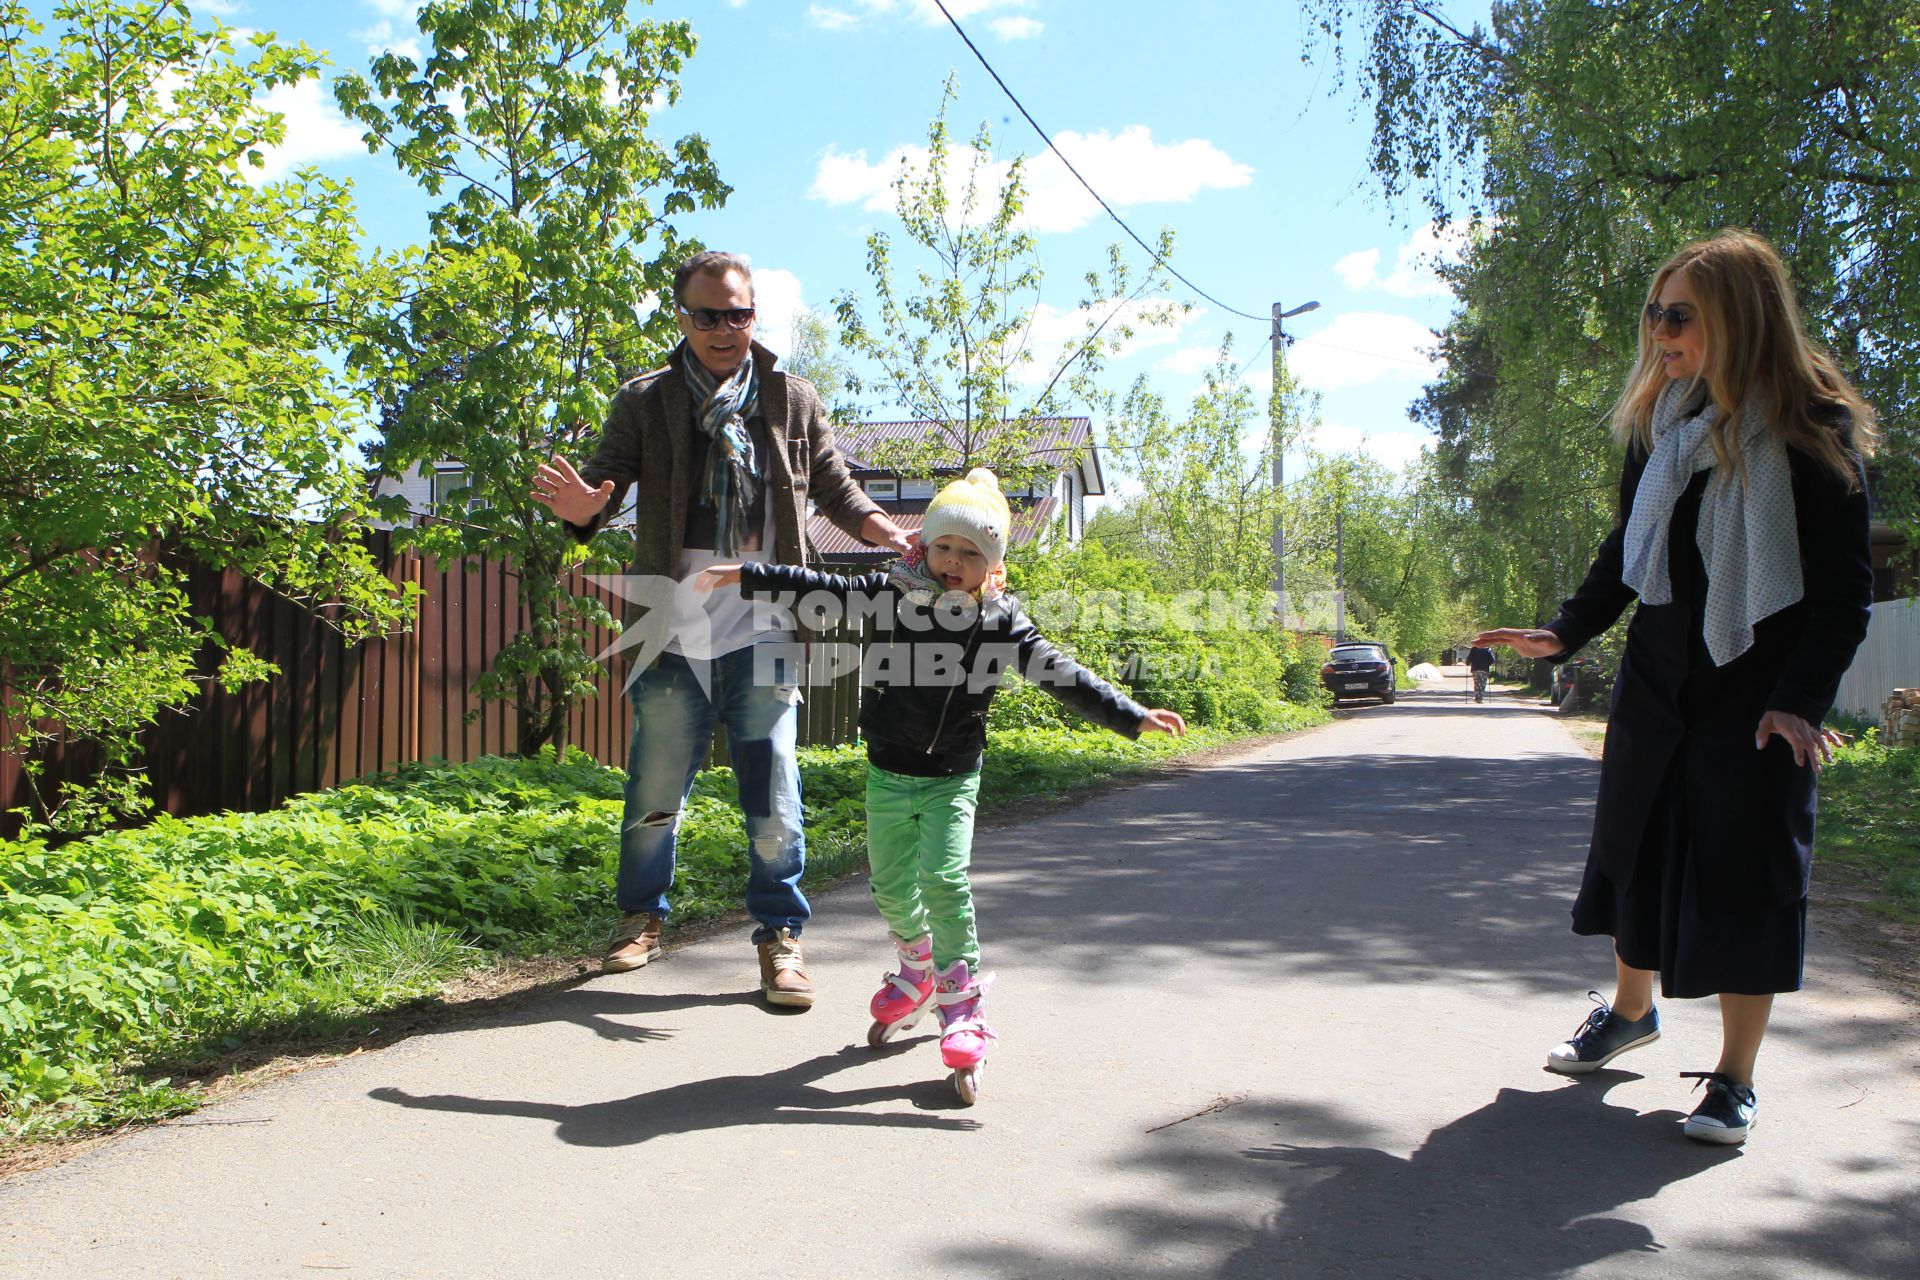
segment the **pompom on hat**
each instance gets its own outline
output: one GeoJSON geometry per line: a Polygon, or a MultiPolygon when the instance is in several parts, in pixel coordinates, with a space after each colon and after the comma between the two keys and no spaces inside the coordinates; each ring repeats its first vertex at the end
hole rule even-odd
{"type": "Polygon", "coordinates": [[[988,468],[974,468],[964,477],[945,486],[928,506],[922,525],[923,545],[930,545],[941,536],[954,535],[971,540],[984,554],[990,567],[1004,563],[1011,518],[1009,503],[1001,492],[998,477],[988,468]]]}

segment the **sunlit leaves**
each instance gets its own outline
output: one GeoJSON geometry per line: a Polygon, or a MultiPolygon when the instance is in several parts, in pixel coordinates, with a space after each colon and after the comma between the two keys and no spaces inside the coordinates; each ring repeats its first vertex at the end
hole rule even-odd
{"type": "Polygon", "coordinates": [[[1636,308],[1653,268],[1683,242],[1729,226],[1750,226],[1776,241],[1791,264],[1809,324],[1836,352],[1881,413],[1888,437],[1879,462],[1881,515],[1913,525],[1920,515],[1920,210],[1913,171],[1920,150],[1920,18],[1910,0],[1826,0],[1788,5],[1665,3],[1648,0],[1522,0],[1494,5],[1491,31],[1450,26],[1439,6],[1410,0],[1312,0],[1324,43],[1350,69],[1375,111],[1373,170],[1390,194],[1420,194],[1437,216],[1492,218],[1487,246],[1471,270],[1496,277],[1478,291],[1476,320],[1502,383],[1502,432],[1559,434],[1578,473],[1606,459],[1600,431],[1574,436],[1611,397],[1590,384],[1602,366],[1614,382],[1632,358],[1636,308]]]}
{"type": "MultiPolygon", "coordinates": [[[[565,531],[527,498],[533,468],[556,452],[576,457],[591,447],[614,387],[659,361],[676,337],[670,309],[645,307],[668,290],[674,268],[696,247],[679,239],[668,218],[723,203],[728,192],[699,136],[665,145],[647,133],[653,104],[672,101],[695,40],[687,22],[634,21],[625,0],[436,0],[419,13],[428,48],[421,63],[391,52],[375,60],[368,76],[346,75],[335,86],[340,106],[367,129],[367,142],[436,197],[427,252],[408,263],[405,299],[352,357],[384,403],[381,467],[396,477],[423,463],[457,459],[470,476],[461,509],[406,537],[438,557],[484,556],[514,563],[530,627],[498,656],[476,691],[518,705],[524,751],[560,738],[569,709],[590,693],[594,665],[582,637],[593,607],[563,591],[559,575],[577,561],[565,531]]],[[[601,571],[618,572],[631,548],[610,532],[595,544],[601,571]]]]}
{"type": "MultiPolygon", "coordinates": [[[[110,809],[137,797],[137,730],[161,708],[187,699],[205,674],[195,657],[212,637],[188,614],[177,555],[245,573],[320,607],[352,636],[384,630],[401,619],[400,602],[356,541],[344,535],[364,510],[364,480],[349,459],[348,433],[362,407],[323,356],[359,324],[362,304],[379,283],[359,262],[348,191],[311,173],[262,185],[249,156],[281,137],[281,123],[259,105],[268,89],[316,74],[316,54],[260,36],[238,46],[229,31],[197,25],[179,3],[81,0],[55,8],[51,31],[33,28],[21,3],[0,3],[0,298],[0,398],[0,646],[19,749],[27,754],[58,732],[102,745],[110,809]]],[[[102,808],[79,787],[39,793],[33,817],[70,827],[94,823],[102,808]]],[[[258,679],[267,666],[232,656],[225,680],[258,679]]]]}

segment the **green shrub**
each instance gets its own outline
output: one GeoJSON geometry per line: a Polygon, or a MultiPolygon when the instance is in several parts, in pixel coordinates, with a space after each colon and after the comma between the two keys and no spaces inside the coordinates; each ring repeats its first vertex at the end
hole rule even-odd
{"type": "Polygon", "coordinates": [[[1920,922],[1920,808],[1914,801],[1920,794],[1920,748],[1886,746],[1880,742],[1877,728],[1867,727],[1857,741],[1836,749],[1832,763],[1822,773],[1816,860],[1847,868],[1868,890],[1874,910],[1909,923],[1920,922]]]}
{"type": "MultiPolygon", "coordinates": [[[[1312,708],[1326,704],[1318,675],[1324,650],[1316,641],[1259,624],[1265,620],[1239,616],[1226,625],[1183,626],[1178,616],[1182,598],[1148,590],[1149,568],[1139,561],[1115,555],[1099,544],[1028,554],[1010,566],[1012,588],[1026,599],[1045,635],[1080,663],[1146,705],[1175,710],[1195,726],[1239,732],[1268,730],[1287,721],[1285,705],[1312,708]],[[1064,597],[1074,605],[1061,619],[1053,617],[1052,602],[1064,597]],[[1139,610],[1119,606],[1137,599],[1145,605],[1139,610]]],[[[997,729],[1071,727],[1078,720],[1040,690],[1016,681],[997,695],[988,725],[997,729]]]]}

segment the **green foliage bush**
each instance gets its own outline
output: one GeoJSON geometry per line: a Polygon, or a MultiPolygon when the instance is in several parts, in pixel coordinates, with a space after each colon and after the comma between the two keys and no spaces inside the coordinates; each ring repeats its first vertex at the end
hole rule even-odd
{"type": "MultiPolygon", "coordinates": [[[[409,766],[373,781],[299,797],[271,813],[172,819],[55,848],[34,840],[0,847],[0,1111],[11,1128],[91,1122],[127,1113],[139,1098],[166,1095],[123,1077],[124,1065],[163,1052],[188,1055],[264,1025],[373,1007],[428,992],[472,958],[472,947],[509,955],[584,948],[607,923],[624,776],[575,751],[560,763],[550,753],[533,760],[491,758],[460,766],[409,766]]],[[[682,828],[676,918],[695,919],[737,907],[745,872],[745,839],[729,770],[700,774],[682,828]]],[[[848,799],[860,786],[854,754],[813,752],[802,766],[817,867],[830,874],[856,859],[862,843],[848,799]]]]}
{"type": "Polygon", "coordinates": [[[1819,832],[1814,856],[1822,863],[1845,867],[1865,884],[1876,910],[1909,923],[1920,922],[1920,809],[1913,801],[1920,793],[1920,748],[1887,746],[1880,741],[1877,727],[1867,727],[1855,741],[1837,749],[1821,780],[1819,832]]]}
{"type": "MultiPolygon", "coordinates": [[[[1222,626],[1202,605],[1148,587],[1153,569],[1147,562],[1116,553],[1100,543],[1086,544],[1023,554],[1010,565],[1010,586],[1025,599],[1043,634],[1085,666],[1146,705],[1174,709],[1192,725],[1236,732],[1272,732],[1289,726],[1296,718],[1289,709],[1323,705],[1318,676],[1322,650],[1315,641],[1267,626],[1248,615],[1222,626]],[[1181,609],[1198,610],[1208,625],[1194,627],[1183,624],[1181,609]]],[[[1069,727],[1078,719],[1037,688],[1014,680],[995,700],[989,723],[995,729],[1069,727]]]]}

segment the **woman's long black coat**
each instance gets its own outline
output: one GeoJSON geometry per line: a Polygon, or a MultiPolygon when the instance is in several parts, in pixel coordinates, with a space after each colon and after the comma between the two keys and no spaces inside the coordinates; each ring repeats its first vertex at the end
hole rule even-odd
{"type": "MultiPolygon", "coordinates": [[[[1789,450],[1804,589],[1802,600],[1755,625],[1753,647],[1724,666],[1714,667],[1702,638],[1707,578],[1696,540],[1696,525],[1709,471],[1700,472],[1675,506],[1670,533],[1671,604],[1640,604],[1630,623],[1607,733],[1589,862],[1619,886],[1629,885],[1664,781],[1682,801],[1701,910],[1715,913],[1763,910],[1796,902],[1807,895],[1814,830],[1816,781],[1813,769],[1795,764],[1790,747],[1777,736],[1757,751],[1754,732],[1766,710],[1785,710],[1818,727],[1867,628],[1872,582],[1865,479],[1851,488],[1811,456],[1789,450]]],[[[1629,450],[1620,482],[1620,516],[1581,586],[1549,625],[1571,654],[1614,623],[1636,594],[1621,581],[1625,527],[1648,455],[1637,444],[1629,450]]]]}

